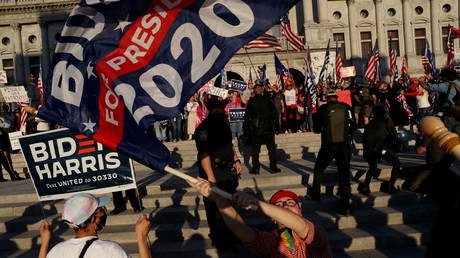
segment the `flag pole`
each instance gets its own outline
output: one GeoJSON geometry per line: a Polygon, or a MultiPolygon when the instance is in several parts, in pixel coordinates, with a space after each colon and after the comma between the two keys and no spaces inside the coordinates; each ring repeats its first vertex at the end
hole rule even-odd
{"type": "MultiPolygon", "coordinates": [[[[168,166],[167,166],[163,169],[167,172],[178,177],[195,184],[199,182],[198,181],[197,179],[182,172],[172,168],[168,166]]],[[[229,200],[232,200],[232,196],[230,193],[226,192],[215,186],[212,186],[212,191],[221,196],[229,200]]]]}
{"type": "Polygon", "coordinates": [[[246,48],[245,51],[245,52],[250,62],[250,64],[256,76],[256,79],[259,80],[260,80],[259,76],[258,75],[257,71],[256,71],[252,61],[248,52],[246,48]]]}

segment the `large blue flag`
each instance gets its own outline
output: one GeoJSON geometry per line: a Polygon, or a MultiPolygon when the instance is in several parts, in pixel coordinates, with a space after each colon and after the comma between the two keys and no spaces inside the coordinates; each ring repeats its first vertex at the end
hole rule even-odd
{"type": "Polygon", "coordinates": [[[52,69],[46,81],[45,96],[46,102],[39,112],[38,116],[91,136],[111,149],[115,149],[152,168],[161,170],[167,165],[169,158],[169,150],[145,131],[155,121],[164,120],[174,117],[182,111],[189,98],[203,85],[215,76],[242,46],[271,28],[298,0],[153,0],[113,0],[109,1],[87,0],[81,2],[73,9],[62,32],[52,64],[52,69]]]}

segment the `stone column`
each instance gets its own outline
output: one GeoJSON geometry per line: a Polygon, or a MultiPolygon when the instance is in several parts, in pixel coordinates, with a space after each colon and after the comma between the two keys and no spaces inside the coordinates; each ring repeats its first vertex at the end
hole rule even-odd
{"type": "MultiPolygon", "coordinates": [[[[13,41],[15,53],[14,61],[15,71],[15,77],[16,83],[23,84],[25,83],[24,64],[24,57],[22,44],[21,27],[19,24],[12,24],[11,26],[13,30],[13,41]]],[[[9,82],[12,83],[14,82],[9,82]]]]}
{"type": "Polygon", "coordinates": [[[378,37],[377,38],[378,46],[381,58],[382,64],[383,67],[380,68],[385,76],[388,72],[389,57],[389,53],[387,41],[387,34],[384,28],[383,24],[384,20],[383,15],[384,9],[383,4],[383,0],[374,0],[375,5],[376,25],[376,29],[378,37]]]}
{"type": "Polygon", "coordinates": [[[358,31],[356,28],[356,18],[358,14],[357,14],[355,5],[354,1],[347,1],[348,9],[349,32],[349,36],[350,40],[349,44],[351,47],[351,52],[350,56],[352,61],[355,65],[359,65],[355,62],[356,59],[360,59],[361,55],[360,46],[360,36],[358,31]]]}
{"type": "Polygon", "coordinates": [[[411,9],[410,1],[408,0],[403,0],[403,13],[404,31],[405,53],[407,57],[407,59],[409,67],[411,67],[411,58],[412,60],[416,57],[415,56],[413,29],[411,22],[410,15],[412,10],[411,9]]]}
{"type": "Polygon", "coordinates": [[[41,62],[42,76],[43,78],[47,78],[48,71],[50,64],[50,59],[48,33],[47,23],[43,21],[44,22],[40,22],[41,37],[42,47],[41,62]]]}
{"type": "Polygon", "coordinates": [[[310,24],[314,23],[313,8],[312,0],[303,0],[303,5],[304,19],[304,23],[306,24],[310,24]]]}
{"type": "Polygon", "coordinates": [[[319,22],[322,23],[327,23],[329,19],[328,16],[328,1],[326,0],[317,0],[318,13],[319,17],[319,22]]]}
{"type": "Polygon", "coordinates": [[[431,22],[431,29],[432,47],[435,58],[434,62],[435,62],[437,66],[441,65],[437,60],[441,61],[442,56],[444,56],[443,50],[442,47],[442,41],[441,30],[439,22],[439,12],[442,12],[439,8],[439,1],[433,0],[431,0],[430,6],[431,22]],[[436,57],[440,57],[440,58],[436,58],[436,57]]]}

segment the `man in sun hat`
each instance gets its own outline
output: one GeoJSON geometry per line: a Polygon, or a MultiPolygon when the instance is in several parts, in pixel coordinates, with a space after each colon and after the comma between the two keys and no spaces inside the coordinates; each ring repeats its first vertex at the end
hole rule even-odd
{"type": "Polygon", "coordinates": [[[230,201],[212,192],[210,183],[198,177],[199,182],[195,184],[189,182],[201,195],[214,200],[226,224],[241,241],[245,245],[259,257],[320,257],[325,258],[332,257],[331,250],[326,232],[319,224],[309,221],[302,216],[302,210],[299,204],[299,197],[291,191],[281,190],[277,192],[270,198],[269,203],[259,200],[253,196],[243,192],[236,192],[233,196],[233,200],[236,205],[245,208],[256,208],[269,217],[277,224],[277,229],[271,232],[266,232],[260,231],[245,224],[242,218],[232,206],[230,201]]]}
{"type": "MultiPolygon", "coordinates": [[[[80,193],[73,196],[65,202],[62,214],[62,220],[72,228],[75,233],[75,237],[60,243],[55,246],[47,253],[50,243],[51,237],[50,222],[46,221],[41,224],[40,231],[41,239],[42,243],[39,256],[41,258],[45,256],[49,258],[66,256],[66,258],[79,257],[130,257],[118,243],[111,241],[98,239],[98,233],[105,227],[107,216],[107,212],[105,206],[111,201],[111,197],[96,197],[88,193],[80,193]]],[[[151,257],[149,248],[147,244],[147,237],[150,227],[150,223],[145,216],[142,214],[136,224],[136,232],[138,243],[140,257],[151,257]]]]}

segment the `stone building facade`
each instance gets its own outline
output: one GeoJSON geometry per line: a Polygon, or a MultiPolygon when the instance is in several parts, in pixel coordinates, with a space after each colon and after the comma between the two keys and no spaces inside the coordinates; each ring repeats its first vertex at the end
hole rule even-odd
{"type": "MultiPolygon", "coordinates": [[[[400,68],[403,55],[408,57],[410,71],[416,75],[422,73],[420,55],[424,49],[426,38],[431,46],[437,67],[442,67],[445,62],[446,27],[450,24],[459,28],[459,17],[460,9],[458,0],[302,0],[289,13],[292,29],[305,39],[306,43],[317,56],[322,56],[328,40],[331,39],[331,54],[333,59],[336,40],[342,45],[342,54],[345,65],[355,65],[358,71],[362,71],[373,45],[378,42],[382,58],[383,75],[387,73],[390,36],[393,46],[399,51],[398,64],[400,68]]],[[[0,69],[7,72],[9,84],[27,85],[29,74],[38,74],[41,66],[44,78],[46,78],[54,49],[65,21],[71,10],[78,2],[74,0],[0,0],[0,69]]],[[[273,80],[275,76],[273,52],[265,50],[240,50],[226,66],[230,78],[248,79],[250,69],[255,77],[253,68],[267,63],[268,75],[273,80]]],[[[284,47],[277,55],[291,71],[297,80],[301,80],[305,53],[289,50],[281,34],[279,25],[276,25],[268,32],[279,37],[284,47]]],[[[458,51],[460,47],[457,39],[455,47],[458,51]]]]}

